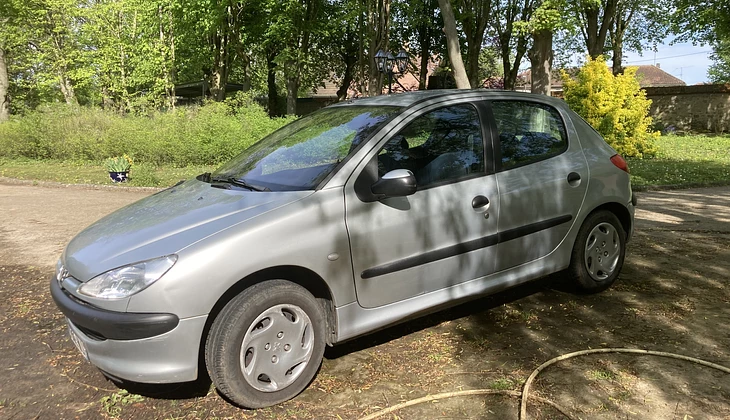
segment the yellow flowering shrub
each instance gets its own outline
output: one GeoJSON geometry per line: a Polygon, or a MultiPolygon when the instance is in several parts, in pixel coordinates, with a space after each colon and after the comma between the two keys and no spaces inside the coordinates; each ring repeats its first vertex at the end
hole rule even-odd
{"type": "Polygon", "coordinates": [[[607,65],[604,57],[600,56],[594,60],[589,58],[587,63],[582,67],[574,80],[563,71],[562,76],[564,83],[564,97],[571,109],[580,115],[603,136],[607,143],[623,156],[638,157],[650,157],[656,154],[655,140],[659,137],[659,132],[651,131],[652,119],[648,114],[651,102],[641,88],[635,76],[636,68],[627,68],[623,74],[614,76],[607,65]]]}

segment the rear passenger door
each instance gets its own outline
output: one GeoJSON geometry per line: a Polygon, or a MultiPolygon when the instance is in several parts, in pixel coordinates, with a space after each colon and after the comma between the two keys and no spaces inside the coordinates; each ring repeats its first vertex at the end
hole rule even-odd
{"type": "Polygon", "coordinates": [[[544,257],[554,250],[566,236],[580,209],[587,189],[589,175],[586,161],[577,138],[569,138],[564,116],[555,108],[544,103],[519,100],[505,100],[490,102],[493,119],[493,128],[501,212],[498,227],[500,238],[497,254],[496,271],[503,270],[544,257]]]}

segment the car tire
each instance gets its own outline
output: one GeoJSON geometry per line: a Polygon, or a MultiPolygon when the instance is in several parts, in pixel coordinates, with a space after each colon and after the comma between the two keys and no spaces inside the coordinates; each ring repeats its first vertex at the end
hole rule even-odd
{"type": "Polygon", "coordinates": [[[271,406],[295,397],[307,387],[316,374],[321,364],[325,345],[325,319],[322,307],[308,291],[300,286],[285,280],[272,280],[259,283],[245,290],[230,301],[217,316],[211,327],[205,346],[206,367],[210,377],[219,392],[236,404],[246,408],[259,408],[271,406]]]}
{"type": "Polygon", "coordinates": [[[616,215],[609,211],[602,210],[589,215],[582,225],[575,241],[571,257],[571,264],[568,273],[579,292],[588,294],[600,292],[610,287],[616,280],[624,263],[626,240],[626,234],[616,215]]]}

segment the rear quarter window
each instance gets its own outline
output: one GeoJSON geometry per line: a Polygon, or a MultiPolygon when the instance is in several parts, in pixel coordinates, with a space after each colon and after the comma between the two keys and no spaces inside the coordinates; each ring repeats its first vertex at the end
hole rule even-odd
{"type": "Polygon", "coordinates": [[[548,105],[533,102],[519,101],[493,101],[491,105],[499,139],[502,169],[508,169],[546,159],[564,152],[568,147],[565,125],[558,111],[554,108],[548,105]]]}

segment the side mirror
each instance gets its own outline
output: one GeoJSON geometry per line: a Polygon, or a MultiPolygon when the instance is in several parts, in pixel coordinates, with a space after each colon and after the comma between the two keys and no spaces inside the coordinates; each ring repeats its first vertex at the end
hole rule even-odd
{"type": "Polygon", "coordinates": [[[415,193],[417,189],[417,185],[415,176],[411,171],[404,169],[396,169],[387,173],[371,186],[372,193],[380,199],[391,197],[401,197],[411,195],[415,193]]]}

